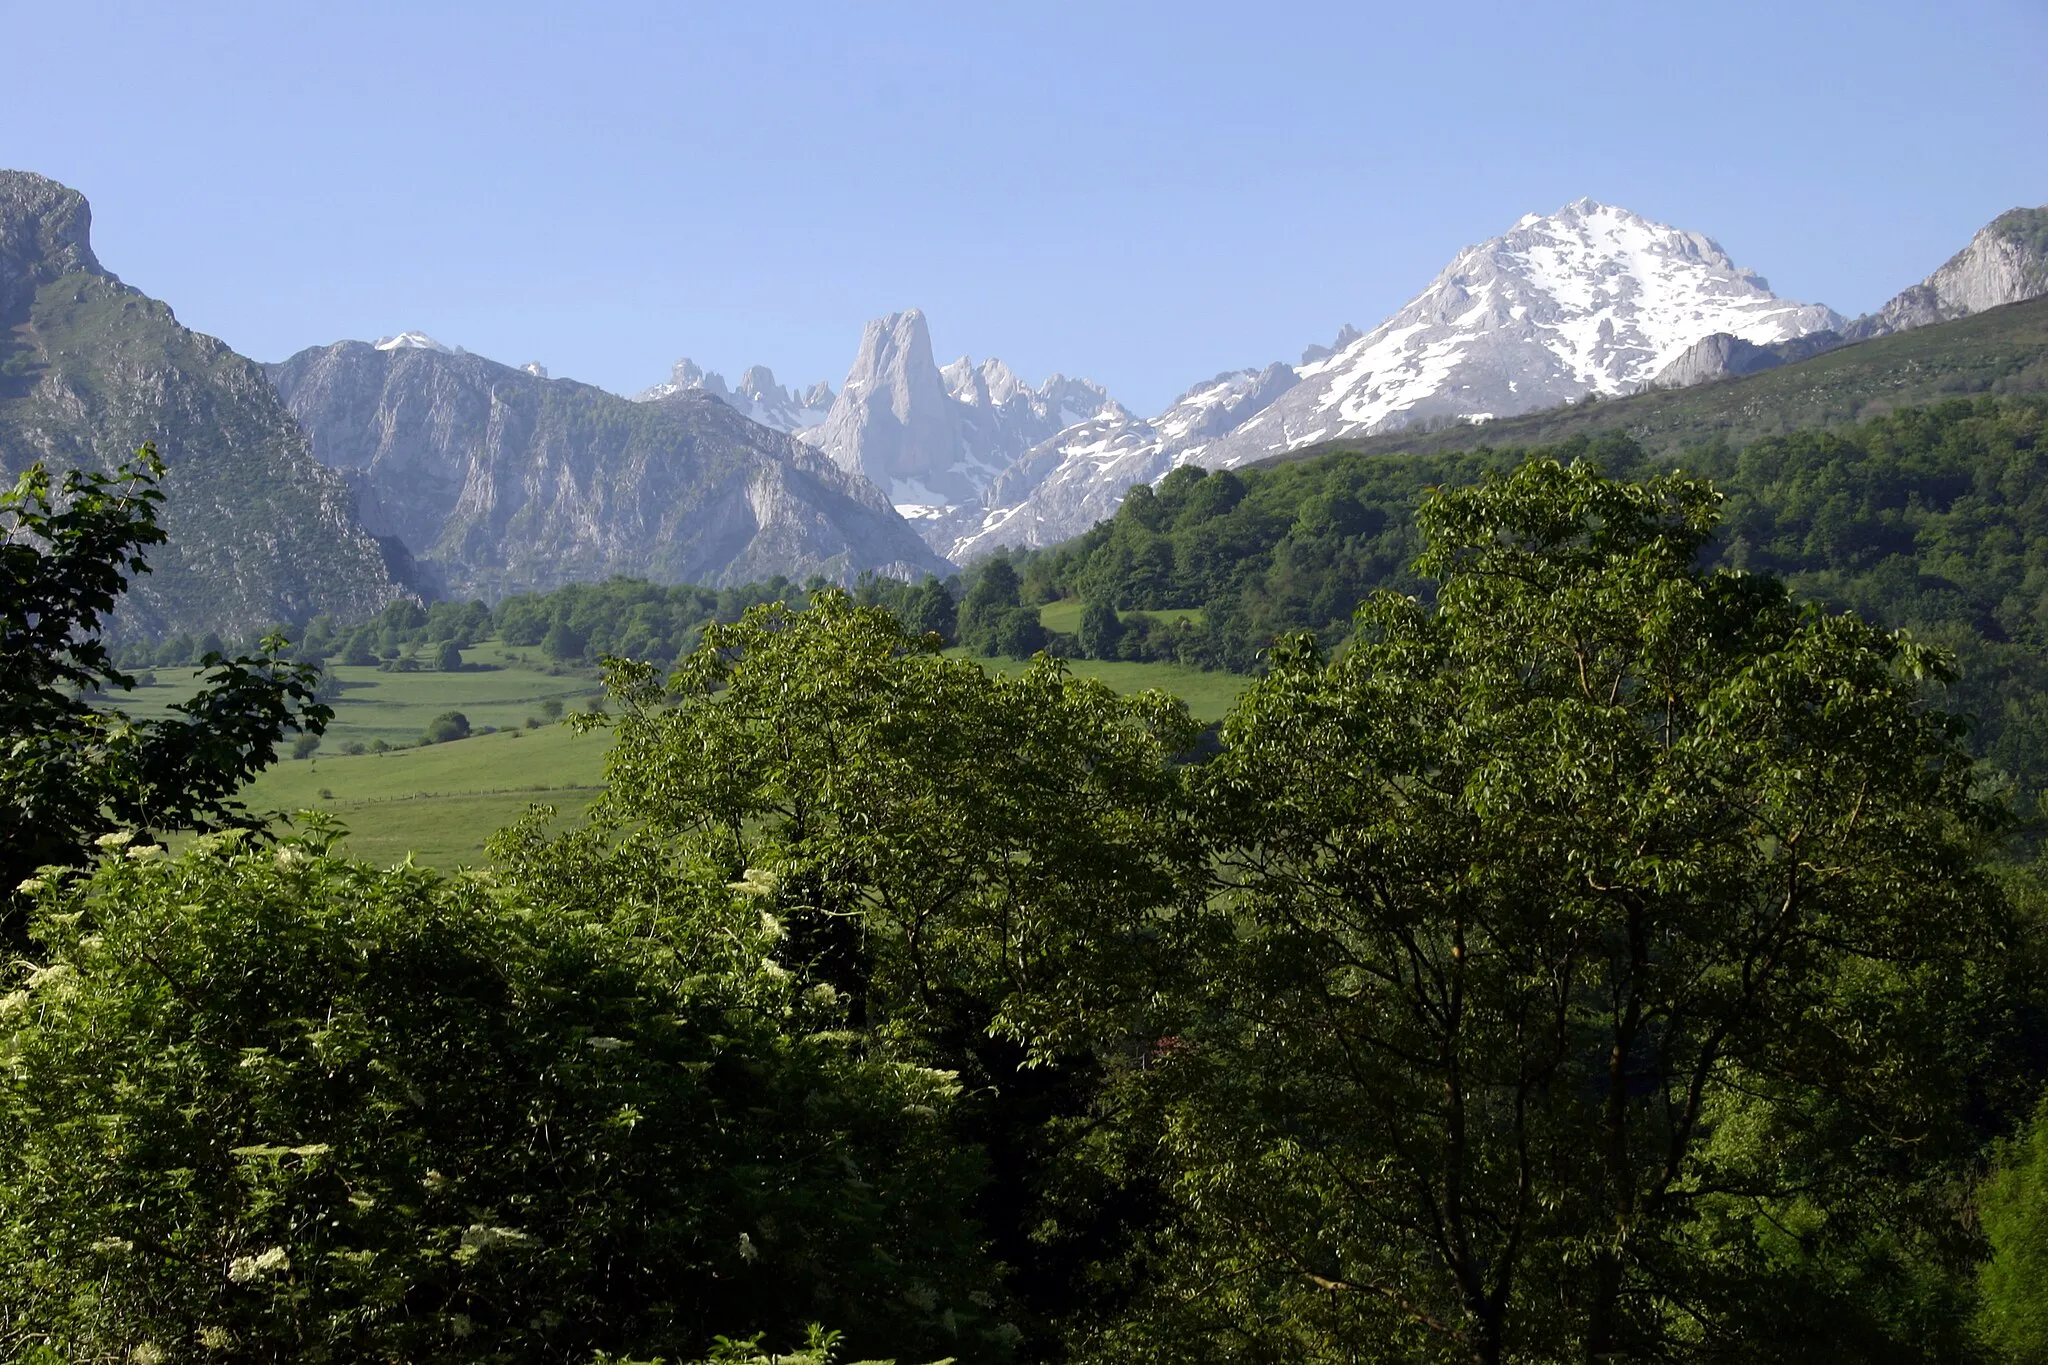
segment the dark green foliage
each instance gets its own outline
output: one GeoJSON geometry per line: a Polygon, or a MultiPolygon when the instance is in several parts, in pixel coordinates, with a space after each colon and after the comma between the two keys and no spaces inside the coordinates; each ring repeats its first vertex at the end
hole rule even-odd
{"type": "Polygon", "coordinates": [[[532,901],[478,876],[449,882],[407,866],[382,871],[328,857],[320,836],[257,849],[238,836],[211,836],[179,861],[130,843],[88,879],[54,879],[38,891],[37,954],[0,1007],[0,1342],[48,1342],[66,1359],[551,1361],[583,1365],[597,1349],[686,1360],[712,1347],[714,1334],[800,1341],[807,1321],[837,1321],[861,1341],[935,1354],[947,1336],[937,1303],[967,1305],[978,1261],[958,1211],[976,1175],[973,1158],[940,1142],[951,1086],[927,1071],[862,1059],[806,1012],[752,899],[683,864],[668,866],[659,902],[592,914],[562,895],[532,901]]]}
{"type": "Polygon", "coordinates": [[[1028,659],[1048,645],[1049,636],[1042,624],[1037,607],[1015,607],[1004,611],[997,617],[988,633],[983,638],[990,647],[986,652],[1004,655],[1017,660],[1028,659]]]}
{"type": "Polygon", "coordinates": [[[1114,608],[1097,599],[1085,603],[1078,631],[1078,645],[1083,657],[1099,659],[1113,659],[1118,657],[1118,645],[1125,632],[1125,627],[1114,608]]]}
{"type": "Polygon", "coordinates": [[[1977,748],[2033,792],[2048,787],[2048,402],[1977,400],[1894,414],[1836,434],[1808,432],[1759,442],[1740,452],[1701,452],[1686,463],[1715,479],[1728,496],[1724,529],[1713,550],[1716,563],[1784,577],[1798,594],[1846,608],[1954,650],[1962,675],[1947,695],[1949,704],[1978,718],[1977,748]]]}
{"type": "Polygon", "coordinates": [[[899,614],[909,630],[916,634],[936,634],[946,646],[955,643],[957,637],[959,609],[952,595],[936,577],[929,576],[909,596],[899,614]]]}
{"type": "Polygon", "coordinates": [[[617,839],[616,852],[582,869],[575,890],[595,905],[658,897],[670,858],[706,858],[755,891],[788,938],[781,955],[812,999],[830,1003],[873,1054],[957,1072],[964,1094],[948,1129],[953,1142],[989,1153],[991,1181],[970,1207],[1008,1273],[996,1304],[959,1308],[961,1355],[984,1359],[1012,1314],[1040,1352],[1052,1346],[1058,1317],[1107,1293],[1092,1267],[1150,1215],[1147,1187],[1073,1169],[1072,1146],[1090,1129],[1105,1062],[1088,1044],[1089,1021],[1145,994],[1141,965],[1152,947],[1147,914],[1200,891],[1202,860],[1182,807],[1175,763],[1197,732],[1183,706],[1157,693],[1125,699],[1042,658],[1018,677],[993,676],[971,660],[942,657],[887,613],[828,590],[802,612],[775,605],[713,629],[666,683],[646,665],[615,664],[609,678],[618,707],[607,789],[586,839],[617,839]]]}
{"type": "Polygon", "coordinates": [[[564,622],[557,622],[548,631],[542,642],[543,652],[551,659],[567,662],[579,662],[583,660],[587,647],[587,640],[582,634],[564,622]]]}
{"type": "Polygon", "coordinates": [[[430,721],[422,735],[422,742],[430,744],[450,742],[468,737],[471,732],[469,723],[465,715],[458,711],[449,711],[436,716],[430,721]]]}
{"type": "Polygon", "coordinates": [[[301,734],[294,739],[291,748],[291,757],[295,760],[308,760],[320,746],[320,736],[311,734],[301,734]]]}
{"type": "Polygon", "coordinates": [[[977,654],[991,655],[1005,652],[1006,622],[1013,611],[1022,605],[1020,577],[1007,556],[999,553],[981,564],[970,577],[960,611],[959,641],[977,654]]]}
{"type": "MultiPolygon", "coordinates": [[[[227,660],[209,653],[202,687],[168,719],[142,722],[92,705],[92,696],[131,689],[134,680],[114,667],[100,636],[108,614],[130,578],[148,570],[143,553],[165,539],[155,520],[163,467],[147,445],[133,462],[110,475],[70,473],[58,484],[37,464],[0,498],[0,907],[8,903],[13,886],[43,864],[75,864],[84,858],[94,837],[118,825],[149,830],[212,829],[256,823],[233,795],[252,775],[275,760],[283,736],[296,730],[318,735],[332,712],[315,698],[313,670],[280,661],[281,640],[266,641],[254,655],[227,660]]],[[[16,939],[20,927],[8,916],[3,933],[16,939]]]]}
{"type": "Polygon", "coordinates": [[[1170,1036],[1131,1086],[1155,1112],[1129,1139],[1162,1154],[1182,1215],[1154,1288],[1100,1357],[1121,1360],[1960,1360],[1970,1248],[1950,1205],[1981,1138],[1965,1114],[2009,1005],[1998,953],[2014,927],[1977,863],[2002,814],[1979,795],[1954,719],[1923,707],[1918,682],[1948,669],[1938,651],[1792,602],[1780,583],[1695,567],[1717,515],[1711,487],[1682,477],[1631,486],[1538,460],[1503,480],[1433,498],[1422,510],[1436,605],[1385,592],[1362,607],[1355,645],[1334,664],[1297,639],[1232,713],[1220,756],[1195,772],[1219,877],[1208,915],[1175,925],[1191,967],[1146,1026],[1170,1036]]]}
{"type": "Polygon", "coordinates": [[[440,644],[435,656],[435,666],[438,671],[447,672],[457,672],[463,668],[463,659],[461,647],[455,640],[451,639],[440,644]]]}
{"type": "MultiPolygon", "coordinates": [[[[1125,612],[1125,630],[1079,642],[1088,657],[1165,660],[1249,672],[1273,639],[1291,630],[1312,629],[1331,645],[1348,636],[1353,608],[1375,587],[1420,588],[1409,567],[1421,547],[1413,526],[1414,508],[1434,485],[1472,483],[1487,470],[1510,467],[1519,456],[1488,453],[1474,456],[1384,458],[1340,457],[1274,469],[1207,474],[1197,466],[1181,466],[1162,480],[1157,491],[1133,489],[1115,516],[1081,537],[1025,558],[1025,577],[1041,600],[1077,598],[1125,612]],[[1127,614],[1202,608],[1201,622],[1148,619],[1127,614]]],[[[1623,462],[1640,460],[1632,448],[1618,447],[1623,462]]]]}
{"type": "MultiPolygon", "coordinates": [[[[1808,431],[1762,440],[1739,452],[1720,447],[1690,451],[1678,464],[1713,478],[1728,499],[1723,526],[1703,552],[1709,563],[1782,576],[1799,593],[1944,645],[1959,657],[1960,677],[1937,694],[1977,719],[1974,747],[2033,792],[2048,787],[2048,503],[2048,403],[2039,399],[1979,399],[1896,413],[1833,433],[1808,431]]],[[[1410,567],[1420,549],[1413,512],[1432,487],[1465,485],[1529,458],[1526,452],[1481,450],[1468,455],[1334,455],[1239,473],[1246,492],[1223,514],[1196,518],[1196,492],[1222,476],[1180,470],[1082,537],[1026,559],[1026,574],[1049,598],[1078,597],[1133,609],[1204,607],[1200,624],[1139,624],[1109,651],[1082,642],[1090,657],[1159,658],[1251,670],[1272,641],[1290,630],[1313,629],[1327,648],[1347,640],[1354,606],[1378,587],[1427,594],[1410,567]]],[[[1538,453],[1591,461],[1620,477],[1664,467],[1626,437],[1608,436],[1538,453]]]]}

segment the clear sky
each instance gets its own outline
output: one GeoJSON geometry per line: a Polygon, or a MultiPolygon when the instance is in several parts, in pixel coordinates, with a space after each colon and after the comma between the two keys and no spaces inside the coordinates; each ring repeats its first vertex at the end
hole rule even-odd
{"type": "Polygon", "coordinates": [[[1423,287],[1459,248],[1586,194],[1712,236],[1785,295],[1857,314],[1925,275],[2000,210],[2048,201],[2048,0],[1739,0],[1712,6],[1653,3],[1001,4],[382,3],[165,5],[0,0],[0,166],[53,175],[90,196],[101,260],[195,326],[258,358],[415,327],[483,354],[630,392],[661,378],[680,354],[728,374],[764,362],[784,381],[841,380],[865,319],[915,304],[929,315],[939,356],[997,354],[1033,382],[1054,370],[1093,377],[1142,412],[1219,370],[1289,358],[1350,322],[1369,328],[1423,287]]]}

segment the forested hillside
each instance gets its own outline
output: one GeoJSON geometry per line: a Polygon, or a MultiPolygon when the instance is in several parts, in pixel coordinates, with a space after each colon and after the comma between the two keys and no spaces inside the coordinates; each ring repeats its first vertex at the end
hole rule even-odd
{"type": "MultiPolygon", "coordinates": [[[[1964,670],[1949,699],[1978,718],[1982,751],[2033,787],[2048,778],[2048,400],[1982,398],[1899,412],[1830,433],[1809,430],[1760,440],[1736,452],[1723,444],[1687,452],[1676,463],[1713,480],[1726,499],[1724,523],[1705,551],[1709,564],[1782,575],[1803,596],[1903,628],[1957,651],[1964,670]]],[[[1306,628],[1332,646],[1348,638],[1356,605],[1375,588],[1427,592],[1411,567],[1421,547],[1413,513],[1431,488],[1463,486],[1523,462],[1525,451],[1487,448],[1465,453],[1385,455],[1345,452],[1264,468],[1212,473],[1183,466],[1153,489],[1135,488],[1115,517],[1070,543],[1014,560],[1027,603],[1078,599],[1128,612],[1197,608],[1169,626],[1155,619],[1120,635],[1083,632],[1065,643],[1071,649],[1253,670],[1274,637],[1306,628]]],[[[1615,476],[1630,478],[1667,465],[1626,434],[1573,437],[1545,453],[1591,460],[1615,476]]]]}

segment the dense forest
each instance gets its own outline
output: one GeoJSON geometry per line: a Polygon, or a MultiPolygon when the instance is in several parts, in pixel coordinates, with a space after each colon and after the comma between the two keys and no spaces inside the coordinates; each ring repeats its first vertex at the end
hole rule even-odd
{"type": "Polygon", "coordinates": [[[2048,1349],[2048,885],[2028,853],[2027,805],[1981,758],[2034,782],[2044,596],[2032,526],[2047,405],[1985,399],[1663,463],[1625,441],[1171,476],[1069,547],[980,565],[961,582],[820,587],[801,603],[618,581],[499,604],[412,606],[221,661],[173,719],[133,728],[102,704],[127,682],[98,630],[156,538],[149,467],[8,494],[0,763],[11,977],[0,1012],[0,1355],[21,1360],[767,1360],[773,1352],[989,1362],[2035,1362],[2048,1349]],[[497,837],[491,869],[452,875],[350,861],[329,821],[276,830],[219,797],[288,736],[325,725],[308,652],[403,662],[490,631],[566,663],[605,659],[610,705],[570,723],[613,731],[606,793],[581,827],[533,816],[497,837]],[[1007,676],[942,648],[1024,649],[1052,602],[1082,602],[1074,648],[1178,651],[1261,674],[1213,737],[1163,693],[1120,696],[1045,655],[1007,676]]]}

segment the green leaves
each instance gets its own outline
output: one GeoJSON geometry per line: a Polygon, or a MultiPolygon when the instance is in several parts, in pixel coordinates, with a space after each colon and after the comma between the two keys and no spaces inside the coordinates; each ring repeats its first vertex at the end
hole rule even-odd
{"type": "MultiPolygon", "coordinates": [[[[1794,608],[1779,585],[1695,569],[1718,502],[1709,486],[1677,475],[1620,485],[1583,466],[1537,460],[1479,487],[1440,494],[1421,511],[1437,605],[1383,593],[1360,608],[1356,641],[1333,663],[1302,641],[1286,645],[1225,726],[1224,753],[1198,775],[1229,935],[1210,938],[1171,1051],[1136,1087],[1156,1106],[1190,1232],[1170,1285],[1212,1282],[1229,1247],[1270,1268],[1241,1282],[1236,1313],[1326,1323],[1314,1359],[1392,1336],[1413,1359],[1656,1355],[1689,1340],[1706,1349],[1755,1349],[1783,1277],[1825,1276],[1709,1231],[1736,1208],[1765,1221],[1804,1207],[1908,1240],[1940,1240],[1926,1208],[1892,1194],[1952,1175],[1971,1149],[1956,1084],[1977,1057],[1996,989],[1971,967],[1997,930],[1999,898],[1973,865],[2001,813],[1977,796],[1955,723],[1922,705],[1917,680],[1947,666],[1939,654],[1847,618],[1794,608]]],[[[1840,1330],[1905,1331],[1880,1299],[1863,1299],[1840,1330]]],[[[1827,1230],[1802,1247],[1830,1246],[1830,1275],[1874,1252],[1827,1230]]]]}
{"type": "MultiPolygon", "coordinates": [[[[113,668],[98,632],[130,577],[147,569],[142,551],[165,538],[156,521],[163,465],[146,445],[133,462],[111,475],[70,472],[57,490],[39,464],[0,500],[0,790],[0,888],[10,888],[43,865],[82,862],[93,837],[115,825],[151,830],[210,829],[257,824],[232,797],[250,776],[277,759],[277,745],[290,730],[318,735],[332,714],[316,697],[317,670],[282,660],[283,638],[266,639],[256,655],[229,660],[209,654],[203,686],[168,719],[136,722],[115,711],[96,709],[86,697],[103,687],[130,688],[134,681],[113,668]]],[[[21,925],[10,915],[4,937],[19,944],[21,925]]]]}
{"type": "Polygon", "coordinates": [[[51,877],[35,894],[43,962],[19,975],[0,1012],[0,1253],[12,1271],[0,1290],[0,1331],[28,1332],[78,1358],[127,1353],[144,1340],[179,1355],[214,1333],[264,1358],[581,1358],[600,1348],[688,1358],[719,1332],[763,1326],[782,1334],[824,1315],[875,1341],[939,1343],[946,1312],[969,1315],[974,1243],[959,1215],[975,1165],[939,1143],[936,1116],[951,1103],[947,1081],[778,1028],[772,991],[721,970],[720,955],[758,954],[758,912],[711,881],[670,888],[671,904],[695,909],[644,922],[530,900],[483,875],[448,880],[404,866],[381,872],[330,857],[318,838],[265,847],[218,835],[177,859],[115,844],[89,877],[51,877]],[[910,1280],[930,1288],[930,1306],[915,1308],[895,1291],[910,1280]]]}

